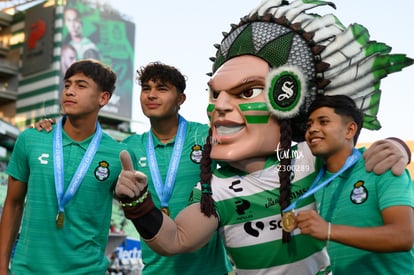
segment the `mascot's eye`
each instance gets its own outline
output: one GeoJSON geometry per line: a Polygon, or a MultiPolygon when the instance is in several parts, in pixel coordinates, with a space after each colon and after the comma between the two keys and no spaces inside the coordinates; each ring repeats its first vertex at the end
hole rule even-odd
{"type": "Polygon", "coordinates": [[[250,89],[244,90],[243,92],[239,94],[240,98],[253,98],[259,95],[264,90],[261,88],[252,88],[250,89]]]}
{"type": "Polygon", "coordinates": [[[211,90],[210,91],[211,98],[216,99],[218,98],[219,94],[219,92],[211,90]]]}

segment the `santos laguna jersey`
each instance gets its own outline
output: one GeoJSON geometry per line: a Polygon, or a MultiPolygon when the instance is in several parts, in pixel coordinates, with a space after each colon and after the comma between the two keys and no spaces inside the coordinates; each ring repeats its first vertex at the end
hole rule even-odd
{"type": "MultiPolygon", "coordinates": [[[[50,134],[44,131],[40,132],[35,129],[27,129],[19,135],[7,170],[8,174],[27,185],[26,204],[24,210],[20,235],[14,255],[12,259],[11,274],[34,274],[35,270],[40,274],[104,274],[108,264],[105,252],[110,223],[113,197],[112,193],[122,168],[119,158],[119,153],[123,150],[127,149],[126,145],[117,142],[104,133],[97,150],[89,166],[79,187],[74,195],[64,207],[64,225],[59,228],[56,223],[58,208],[54,174],[54,161],[53,138],[56,126],[50,134]]],[[[91,141],[93,136],[79,142],[73,140],[63,131],[62,135],[65,191],[76,173],[78,166],[82,164],[82,159],[91,141]]]]}
{"type": "MultiPolygon", "coordinates": [[[[342,224],[357,227],[375,227],[384,225],[382,213],[386,208],[398,206],[414,207],[414,187],[408,171],[397,177],[389,170],[380,175],[366,171],[364,159],[360,158],[356,164],[348,169],[322,189],[315,193],[315,197],[319,203],[318,209],[322,217],[333,224],[342,224]]],[[[377,252],[370,251],[335,242],[329,242],[327,246],[331,261],[333,274],[414,274],[414,245],[409,251],[377,252]]],[[[327,172],[322,181],[335,173],[327,172]]]]}
{"type": "MultiPolygon", "coordinates": [[[[281,210],[278,202],[279,196],[279,185],[278,170],[283,169],[289,169],[294,172],[294,176],[291,187],[291,201],[295,201],[308,190],[315,176],[315,160],[305,143],[300,143],[290,152],[294,158],[291,168],[278,165],[280,160],[283,156],[276,154],[268,159],[263,170],[248,174],[228,166],[223,167],[215,171],[212,180],[212,192],[220,222],[219,229],[227,249],[236,266],[237,274],[315,274],[329,270],[329,259],[324,246],[324,242],[316,240],[308,235],[302,235],[299,229],[294,229],[290,242],[282,243],[281,210]]],[[[313,195],[298,201],[296,210],[315,208],[313,195]]],[[[199,184],[194,191],[192,202],[199,202],[201,194],[199,184]]]]}

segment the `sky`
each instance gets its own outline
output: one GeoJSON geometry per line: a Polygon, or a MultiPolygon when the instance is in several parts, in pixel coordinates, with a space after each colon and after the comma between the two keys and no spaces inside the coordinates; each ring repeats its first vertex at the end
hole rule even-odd
{"type": "MultiPolygon", "coordinates": [[[[215,55],[216,50],[213,45],[220,42],[223,37],[221,33],[230,31],[230,24],[238,23],[239,19],[259,4],[260,0],[213,0],[205,1],[183,0],[172,1],[164,0],[141,1],[119,0],[110,0],[115,7],[128,16],[136,25],[135,58],[135,67],[138,68],[154,61],[159,61],[177,67],[187,77],[186,102],[182,105],[180,113],[188,120],[208,123],[206,108],[208,101],[207,82],[209,78],[206,73],[211,72],[212,62],[208,59],[215,55]]],[[[336,10],[331,8],[314,8],[311,12],[321,14],[332,13],[346,26],[355,22],[363,25],[369,30],[372,40],[384,42],[393,48],[392,53],[404,53],[414,59],[413,25],[414,9],[414,2],[405,0],[382,1],[374,0],[337,0],[336,5],[336,10]]],[[[382,128],[378,131],[363,130],[359,139],[360,142],[368,142],[392,136],[396,136],[405,140],[414,140],[414,90],[410,80],[414,80],[414,65],[399,72],[391,74],[381,81],[382,96],[378,115],[382,128]]],[[[135,84],[134,90],[133,123],[132,130],[139,133],[150,129],[148,120],[142,113],[138,102],[139,85],[135,84]]]]}

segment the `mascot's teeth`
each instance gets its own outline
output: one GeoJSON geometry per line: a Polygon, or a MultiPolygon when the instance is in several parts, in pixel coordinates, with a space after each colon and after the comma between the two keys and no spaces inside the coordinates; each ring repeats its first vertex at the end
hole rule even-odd
{"type": "Polygon", "coordinates": [[[218,136],[219,135],[229,135],[234,134],[240,131],[245,127],[243,126],[217,126],[216,128],[218,136]]]}

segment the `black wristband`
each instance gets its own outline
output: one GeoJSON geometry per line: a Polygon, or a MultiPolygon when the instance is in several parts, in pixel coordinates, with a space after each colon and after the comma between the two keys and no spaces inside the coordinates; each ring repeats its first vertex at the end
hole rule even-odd
{"type": "Polygon", "coordinates": [[[154,207],[153,209],[152,209],[147,213],[139,218],[131,220],[142,238],[146,239],[150,239],[154,237],[158,232],[162,224],[163,218],[162,212],[158,209],[154,207]]]}

